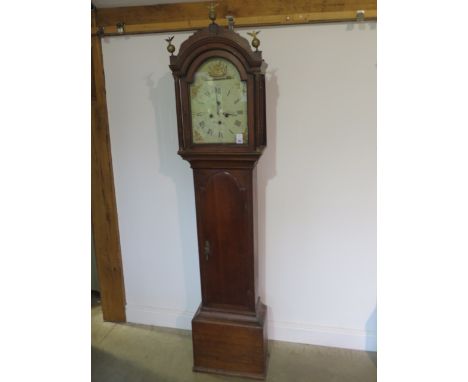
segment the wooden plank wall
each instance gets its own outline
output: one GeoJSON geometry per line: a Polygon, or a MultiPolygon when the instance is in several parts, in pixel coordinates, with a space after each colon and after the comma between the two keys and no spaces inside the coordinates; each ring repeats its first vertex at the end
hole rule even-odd
{"type": "MultiPolygon", "coordinates": [[[[235,19],[235,25],[239,27],[251,27],[300,24],[323,22],[350,21],[356,20],[358,10],[365,10],[365,20],[375,20],[377,16],[377,0],[293,0],[289,1],[279,0],[225,0],[217,2],[217,24],[226,25],[226,15],[232,15],[235,19]]],[[[123,22],[125,26],[125,34],[136,34],[200,29],[207,26],[208,21],[208,7],[210,2],[183,3],[98,9],[96,13],[96,27],[104,27],[104,35],[117,35],[116,24],[123,22]]],[[[92,33],[96,33],[98,28],[92,28],[92,33]]]]}

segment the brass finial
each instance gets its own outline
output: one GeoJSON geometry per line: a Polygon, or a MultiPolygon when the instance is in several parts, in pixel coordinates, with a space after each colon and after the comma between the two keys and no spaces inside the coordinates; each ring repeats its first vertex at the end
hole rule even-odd
{"type": "Polygon", "coordinates": [[[256,50],[257,51],[260,44],[260,40],[257,37],[257,35],[261,32],[259,31],[254,31],[252,32],[248,32],[248,36],[249,34],[252,38],[253,37],[251,44],[256,50]]]}
{"type": "Polygon", "coordinates": [[[168,38],[164,41],[168,42],[167,50],[172,56],[175,50],[175,46],[171,43],[174,37],[175,36],[172,36],[168,38]]]}
{"type": "Polygon", "coordinates": [[[209,19],[213,22],[211,23],[215,23],[216,17],[216,9],[215,9],[218,5],[217,3],[211,2],[210,6],[208,7],[209,11],[209,19]]]}

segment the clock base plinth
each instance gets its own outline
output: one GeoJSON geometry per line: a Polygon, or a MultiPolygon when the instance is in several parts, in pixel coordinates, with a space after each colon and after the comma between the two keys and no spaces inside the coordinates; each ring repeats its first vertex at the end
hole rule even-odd
{"type": "Polygon", "coordinates": [[[267,355],[266,306],[260,302],[257,305],[257,315],[248,315],[228,313],[207,313],[200,308],[192,320],[192,329],[194,364],[193,371],[212,373],[227,375],[247,377],[255,379],[265,379],[266,375],[267,355]]]}

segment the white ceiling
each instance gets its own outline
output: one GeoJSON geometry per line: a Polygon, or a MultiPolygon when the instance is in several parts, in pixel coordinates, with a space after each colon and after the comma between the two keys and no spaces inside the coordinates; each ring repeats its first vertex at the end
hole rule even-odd
{"type": "Polygon", "coordinates": [[[120,7],[131,6],[149,5],[162,4],[174,3],[189,2],[198,2],[201,0],[92,0],[91,2],[98,8],[120,7]]]}

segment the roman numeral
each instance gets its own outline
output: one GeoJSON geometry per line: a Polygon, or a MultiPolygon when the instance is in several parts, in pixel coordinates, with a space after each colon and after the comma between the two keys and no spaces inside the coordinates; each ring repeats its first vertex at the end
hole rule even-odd
{"type": "Polygon", "coordinates": [[[205,126],[205,122],[203,121],[202,120],[199,124],[199,126],[203,129],[205,126]]]}
{"type": "Polygon", "coordinates": [[[208,129],[207,134],[209,135],[213,135],[213,130],[212,129],[208,129]]]}
{"type": "Polygon", "coordinates": [[[238,127],[240,127],[242,123],[240,122],[242,121],[237,120],[233,123],[238,127]]]}
{"type": "Polygon", "coordinates": [[[234,103],[235,104],[236,104],[241,100],[239,98],[235,100],[234,103]]]}
{"type": "Polygon", "coordinates": [[[219,138],[223,138],[223,135],[220,131],[218,135],[219,138]]]}

